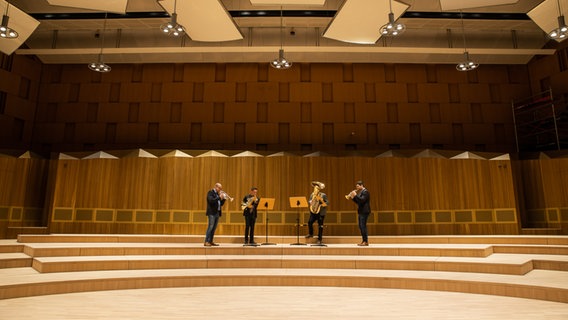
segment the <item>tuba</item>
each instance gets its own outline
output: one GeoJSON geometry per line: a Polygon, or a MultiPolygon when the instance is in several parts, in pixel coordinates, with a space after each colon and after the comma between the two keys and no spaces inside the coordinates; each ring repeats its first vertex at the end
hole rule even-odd
{"type": "Polygon", "coordinates": [[[312,191],[310,206],[309,208],[311,213],[316,214],[318,214],[321,208],[322,204],[320,201],[322,201],[322,199],[319,192],[325,188],[325,184],[318,181],[312,181],[312,183],[311,183],[314,188],[313,193],[312,191]]]}

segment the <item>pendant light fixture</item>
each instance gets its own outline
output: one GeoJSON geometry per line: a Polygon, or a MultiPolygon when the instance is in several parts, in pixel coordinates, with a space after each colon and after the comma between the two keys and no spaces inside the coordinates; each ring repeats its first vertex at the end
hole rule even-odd
{"type": "Polygon", "coordinates": [[[566,25],[564,17],[562,13],[560,4],[560,0],[557,0],[559,15],[557,19],[558,21],[558,28],[556,28],[549,32],[548,35],[551,39],[559,40],[561,41],[567,38],[568,36],[568,26],[566,25]]]}
{"type": "Polygon", "coordinates": [[[14,39],[18,37],[18,32],[13,29],[9,28],[8,25],[9,20],[8,11],[9,3],[6,3],[6,11],[2,18],[2,21],[0,25],[0,38],[9,39],[14,39]]]}
{"type": "Polygon", "coordinates": [[[460,10],[461,25],[462,29],[462,33],[464,49],[464,61],[459,63],[455,66],[458,71],[470,71],[475,69],[479,67],[479,64],[475,62],[470,59],[469,54],[467,50],[465,35],[465,29],[464,25],[463,12],[460,10]]]}
{"type": "Polygon", "coordinates": [[[105,17],[103,27],[103,29],[100,36],[101,38],[101,47],[97,62],[93,62],[88,65],[89,69],[93,70],[94,71],[104,73],[109,72],[111,71],[111,67],[103,62],[103,57],[104,37],[106,29],[107,17],[108,12],[105,12],[105,17]]]}
{"type": "Polygon", "coordinates": [[[392,10],[392,0],[389,0],[390,13],[388,15],[389,22],[381,27],[380,30],[381,35],[388,36],[397,36],[404,32],[406,28],[405,24],[400,23],[396,23],[394,18],[394,14],[392,10]]]}
{"type": "Polygon", "coordinates": [[[281,5],[280,24],[280,45],[279,54],[278,58],[273,60],[270,64],[273,68],[280,69],[287,69],[291,67],[292,66],[292,62],[291,62],[284,57],[283,42],[283,30],[284,32],[283,23],[283,9],[281,5]]]}
{"type": "Polygon", "coordinates": [[[160,26],[162,32],[168,35],[176,37],[178,36],[182,36],[185,32],[184,27],[181,25],[177,23],[177,15],[176,11],[177,7],[177,0],[174,0],[174,10],[171,16],[171,19],[167,24],[160,26]]]}

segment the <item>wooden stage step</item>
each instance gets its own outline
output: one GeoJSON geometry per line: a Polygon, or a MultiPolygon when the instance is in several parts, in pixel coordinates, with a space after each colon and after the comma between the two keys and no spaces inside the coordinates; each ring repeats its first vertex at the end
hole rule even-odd
{"type": "Polygon", "coordinates": [[[196,286],[320,286],[388,288],[434,290],[489,294],[547,300],[568,303],[568,236],[432,236],[370,237],[371,246],[357,247],[358,237],[330,237],[325,239],[327,247],[289,245],[297,241],[296,237],[270,237],[269,241],[277,244],[247,248],[240,243],[242,237],[230,236],[215,237],[220,247],[203,247],[203,236],[137,235],[20,235],[17,240],[0,240],[0,285],[0,299],[60,293],[106,290],[196,286]],[[16,262],[28,265],[15,266],[16,262]]]}

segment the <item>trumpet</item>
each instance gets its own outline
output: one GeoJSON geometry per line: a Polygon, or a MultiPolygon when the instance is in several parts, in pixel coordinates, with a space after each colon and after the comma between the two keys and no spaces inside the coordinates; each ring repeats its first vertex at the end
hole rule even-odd
{"type": "Polygon", "coordinates": [[[229,195],[229,194],[224,191],[220,191],[220,195],[219,193],[220,197],[222,194],[223,198],[227,199],[232,202],[235,199],[229,195]]]}
{"type": "Polygon", "coordinates": [[[353,198],[357,194],[357,190],[355,190],[357,189],[353,190],[349,193],[345,195],[345,198],[349,200],[353,198]]]}

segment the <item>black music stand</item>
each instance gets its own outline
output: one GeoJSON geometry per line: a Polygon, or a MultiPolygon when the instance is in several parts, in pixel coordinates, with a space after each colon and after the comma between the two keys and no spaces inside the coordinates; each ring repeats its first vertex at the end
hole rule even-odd
{"type": "Polygon", "coordinates": [[[268,224],[269,220],[268,215],[268,210],[272,210],[274,206],[275,199],[273,198],[261,198],[261,199],[257,208],[261,208],[265,210],[265,221],[266,219],[265,228],[266,242],[260,244],[263,245],[276,245],[276,243],[269,243],[268,240],[268,224]]]}
{"type": "Polygon", "coordinates": [[[305,196],[299,196],[297,197],[291,197],[289,198],[290,206],[293,208],[297,208],[298,210],[296,221],[297,233],[297,242],[295,243],[289,244],[292,245],[308,245],[305,243],[300,243],[299,239],[300,227],[300,208],[308,208],[308,204],[305,196]]]}

